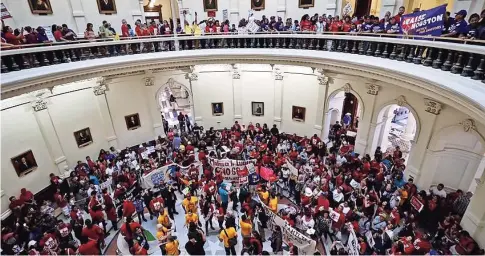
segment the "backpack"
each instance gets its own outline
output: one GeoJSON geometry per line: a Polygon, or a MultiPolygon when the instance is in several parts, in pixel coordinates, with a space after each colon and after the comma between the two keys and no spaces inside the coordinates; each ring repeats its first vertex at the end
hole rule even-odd
{"type": "Polygon", "coordinates": [[[227,233],[226,229],[224,229],[224,232],[226,236],[228,239],[228,241],[229,247],[233,247],[233,246],[237,245],[237,236],[233,237],[234,238],[229,238],[228,234],[227,233]]]}

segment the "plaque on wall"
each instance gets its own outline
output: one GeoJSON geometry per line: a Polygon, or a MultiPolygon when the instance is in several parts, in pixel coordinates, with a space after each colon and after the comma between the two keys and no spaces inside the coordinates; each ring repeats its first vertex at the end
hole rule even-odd
{"type": "Polygon", "coordinates": [[[139,115],[140,114],[136,113],[134,114],[125,116],[125,120],[126,124],[128,130],[134,130],[140,127],[141,127],[139,115]]]}
{"type": "Polygon", "coordinates": [[[296,121],[303,122],[305,121],[305,116],[306,108],[297,106],[293,106],[292,109],[292,119],[296,121]]]}
{"type": "Polygon", "coordinates": [[[92,137],[90,132],[90,128],[84,128],[84,129],[74,132],[74,136],[78,147],[81,148],[89,145],[93,143],[92,137]]]}
{"type": "Polygon", "coordinates": [[[222,102],[218,102],[216,103],[212,103],[212,114],[215,116],[222,116],[224,113],[223,107],[223,103],[222,102]]]}
{"type": "Polygon", "coordinates": [[[12,158],[11,159],[12,165],[13,165],[16,172],[19,177],[25,176],[33,171],[38,167],[34,156],[32,150],[29,150],[25,152],[12,158]]]}
{"type": "Polygon", "coordinates": [[[252,115],[257,116],[264,116],[264,102],[252,102],[252,115]]]}

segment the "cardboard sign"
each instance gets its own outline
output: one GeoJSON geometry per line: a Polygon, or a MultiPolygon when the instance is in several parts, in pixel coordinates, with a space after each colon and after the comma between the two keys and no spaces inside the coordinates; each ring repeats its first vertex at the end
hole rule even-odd
{"type": "Polygon", "coordinates": [[[329,216],[334,222],[338,222],[338,221],[340,217],[340,213],[337,212],[331,209],[330,208],[329,216]]]}
{"type": "Polygon", "coordinates": [[[371,231],[367,231],[365,234],[365,236],[367,240],[367,242],[371,248],[373,248],[375,244],[375,242],[373,238],[372,232],[371,231]]]}
{"type": "Polygon", "coordinates": [[[229,183],[233,182],[237,183],[239,182],[239,178],[238,171],[245,169],[248,164],[253,164],[253,167],[256,160],[241,160],[221,159],[217,159],[209,157],[208,156],[208,161],[210,165],[214,168],[218,167],[219,168],[221,169],[223,176],[224,180],[229,183]]]}
{"type": "Polygon", "coordinates": [[[359,255],[359,243],[354,230],[353,231],[353,227],[349,235],[347,244],[348,250],[348,255],[359,255]]]}
{"type": "Polygon", "coordinates": [[[360,183],[356,182],[353,178],[350,183],[350,185],[354,188],[360,188],[360,183]]]}

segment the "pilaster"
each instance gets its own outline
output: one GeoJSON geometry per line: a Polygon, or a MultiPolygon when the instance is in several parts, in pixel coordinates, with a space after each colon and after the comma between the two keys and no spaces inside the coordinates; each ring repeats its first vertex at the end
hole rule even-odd
{"type": "Polygon", "coordinates": [[[190,68],[190,72],[189,72],[185,74],[185,80],[186,78],[189,82],[190,90],[192,92],[190,92],[192,99],[191,103],[192,115],[194,119],[194,123],[198,123],[198,126],[203,126],[203,122],[202,113],[198,111],[197,110],[195,106],[201,106],[200,102],[198,102],[198,98],[193,96],[194,92],[193,88],[200,88],[196,85],[198,85],[198,73],[196,73],[193,66],[191,67],[190,68]],[[197,100],[197,105],[196,103],[197,100]]]}
{"type": "Polygon", "coordinates": [[[314,133],[318,135],[320,138],[324,138],[323,135],[324,125],[326,116],[325,106],[329,104],[325,102],[328,96],[329,82],[329,78],[323,74],[323,70],[318,70],[319,75],[316,76],[316,77],[318,81],[318,92],[316,117],[315,122],[314,129],[314,133]]]}
{"type": "Polygon", "coordinates": [[[76,26],[76,30],[79,35],[83,33],[86,27],[87,22],[86,22],[84,10],[82,5],[81,0],[69,0],[72,11],[72,15],[74,19],[76,26]]]}
{"type": "Polygon", "coordinates": [[[110,147],[112,146],[118,149],[118,144],[117,137],[115,133],[111,115],[106,97],[106,92],[108,89],[107,81],[104,78],[99,80],[97,86],[93,87],[93,92],[96,97],[98,109],[103,121],[103,126],[106,138],[110,147]]]}
{"type": "Polygon", "coordinates": [[[355,147],[355,151],[361,154],[368,154],[373,155],[370,148],[374,139],[376,124],[372,124],[374,116],[376,100],[378,93],[380,87],[377,84],[370,83],[365,86],[367,86],[367,94],[371,96],[372,100],[371,99],[370,104],[367,105],[364,110],[363,117],[360,117],[355,147]]]}
{"type": "Polygon", "coordinates": [[[278,0],[277,3],[277,15],[278,17],[282,17],[283,20],[286,20],[286,14],[287,4],[287,0],[278,0]]]}
{"type": "Polygon", "coordinates": [[[282,120],[282,112],[283,92],[283,88],[284,84],[283,80],[284,76],[282,71],[278,68],[276,67],[273,72],[274,78],[274,125],[275,123],[280,130],[281,130],[282,120]]]}
{"type": "Polygon", "coordinates": [[[483,199],[485,196],[485,187],[484,183],[485,179],[485,172],[484,172],[478,182],[475,192],[471,199],[470,203],[462,219],[460,224],[464,229],[468,231],[470,235],[474,238],[481,248],[485,247],[485,204],[483,203],[483,199]]]}
{"type": "Polygon", "coordinates": [[[241,76],[239,69],[233,63],[232,68],[232,84],[233,94],[234,114],[234,121],[238,121],[241,122],[242,116],[242,88],[240,76],[241,76]]]}
{"type": "Polygon", "coordinates": [[[31,102],[34,111],[34,115],[38,124],[44,140],[51,156],[58,169],[59,174],[63,175],[68,164],[62,147],[58,138],[57,133],[52,121],[50,114],[48,110],[48,99],[43,98],[38,98],[31,102]]]}
{"type": "Polygon", "coordinates": [[[149,72],[145,72],[146,76],[142,78],[141,84],[143,88],[141,88],[145,93],[145,100],[150,113],[150,117],[152,124],[152,128],[154,133],[154,137],[156,137],[164,135],[163,125],[162,123],[161,114],[159,110],[160,107],[158,106],[156,101],[158,97],[154,97],[153,92],[150,87],[153,87],[156,83],[156,77],[149,72]]]}

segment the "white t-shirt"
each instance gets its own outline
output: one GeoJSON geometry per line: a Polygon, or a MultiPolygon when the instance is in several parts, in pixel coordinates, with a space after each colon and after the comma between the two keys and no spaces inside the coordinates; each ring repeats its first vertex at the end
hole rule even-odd
{"type": "Polygon", "coordinates": [[[342,165],[342,164],[347,162],[346,158],[343,156],[338,155],[336,158],[337,163],[338,165],[342,165]]]}
{"type": "Polygon", "coordinates": [[[438,187],[433,187],[432,190],[432,194],[435,195],[439,196],[443,198],[446,198],[446,193],[443,188],[441,191],[436,188],[438,187]]]}

